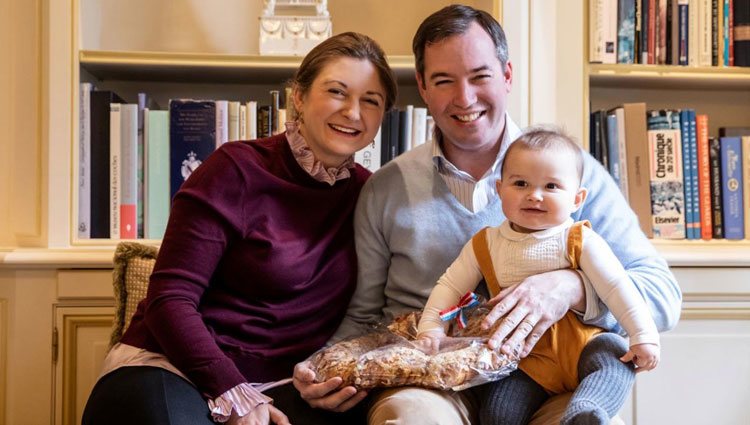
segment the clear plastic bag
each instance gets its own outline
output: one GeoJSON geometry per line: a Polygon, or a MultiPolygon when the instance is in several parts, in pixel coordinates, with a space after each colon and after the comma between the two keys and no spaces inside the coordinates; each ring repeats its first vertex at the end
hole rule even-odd
{"type": "Polygon", "coordinates": [[[441,340],[438,352],[431,352],[415,342],[419,311],[397,317],[388,327],[363,336],[340,342],[317,352],[310,359],[312,368],[316,373],[316,381],[321,382],[337,376],[343,379],[343,386],[351,385],[363,389],[382,387],[415,386],[445,390],[451,389],[456,391],[503,378],[517,368],[518,359],[491,349],[486,344],[488,331],[481,331],[479,324],[487,309],[476,308],[472,310],[466,328],[451,330],[450,336],[441,340]],[[483,334],[475,336],[470,335],[470,331],[483,334]]]}

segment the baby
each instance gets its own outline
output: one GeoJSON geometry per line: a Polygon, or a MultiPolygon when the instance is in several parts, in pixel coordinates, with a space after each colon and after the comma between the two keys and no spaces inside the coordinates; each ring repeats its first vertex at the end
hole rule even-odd
{"type": "MultiPolygon", "coordinates": [[[[621,336],[582,324],[574,313],[569,312],[543,335],[529,355],[519,363],[519,369],[503,380],[491,383],[482,402],[482,418],[498,424],[525,424],[550,395],[575,390],[560,423],[608,423],[622,406],[634,380],[634,363],[638,370],[652,370],[659,362],[659,335],[645,302],[630,280],[624,268],[604,240],[589,227],[587,222],[574,223],[570,216],[582,206],[587,196],[587,189],[580,186],[583,172],[583,156],[580,147],[568,136],[559,130],[534,126],[511,144],[503,160],[501,179],[497,181],[497,190],[506,220],[500,226],[484,229],[465,245],[458,257],[439,279],[428,300],[419,324],[419,339],[424,344],[435,347],[445,335],[447,323],[441,321],[440,312],[455,306],[464,294],[475,289],[483,277],[493,298],[501,289],[520,283],[529,276],[566,268],[580,269],[590,280],[598,296],[612,312],[631,340],[629,349],[621,336]]],[[[528,315],[519,325],[532,329],[536,321],[528,315]]]]}

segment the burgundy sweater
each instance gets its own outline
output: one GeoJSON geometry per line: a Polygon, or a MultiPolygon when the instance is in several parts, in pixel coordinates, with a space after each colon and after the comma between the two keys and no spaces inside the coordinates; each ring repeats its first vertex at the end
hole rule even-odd
{"type": "Polygon", "coordinates": [[[174,198],[167,228],[151,279],[147,297],[140,305],[122,339],[124,343],[163,354],[194,383],[205,396],[214,398],[242,382],[268,382],[291,376],[294,365],[321,347],[333,334],[343,317],[356,284],[356,260],[352,221],[354,208],[362,186],[370,173],[359,165],[352,169],[352,177],[337,181],[333,186],[313,179],[295,160],[285,136],[281,134],[270,138],[247,142],[228,142],[210,156],[186,181],[174,198]]]}

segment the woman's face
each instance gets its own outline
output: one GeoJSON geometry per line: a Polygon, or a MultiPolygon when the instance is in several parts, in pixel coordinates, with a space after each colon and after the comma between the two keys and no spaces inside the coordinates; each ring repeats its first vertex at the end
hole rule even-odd
{"type": "Polygon", "coordinates": [[[328,167],[338,166],[356,152],[371,143],[378,131],[383,119],[385,100],[385,91],[380,81],[376,69],[370,61],[346,57],[340,57],[331,60],[321,69],[307,93],[296,92],[294,96],[295,106],[301,117],[300,131],[318,160],[328,167]]]}

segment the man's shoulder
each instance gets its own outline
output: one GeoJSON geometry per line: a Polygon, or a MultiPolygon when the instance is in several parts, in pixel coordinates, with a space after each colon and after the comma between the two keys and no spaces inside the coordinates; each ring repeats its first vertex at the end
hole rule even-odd
{"type": "Polygon", "coordinates": [[[390,183],[394,179],[404,180],[430,171],[434,166],[432,160],[432,143],[428,142],[412,149],[398,156],[376,171],[369,180],[370,184],[390,183]]]}

